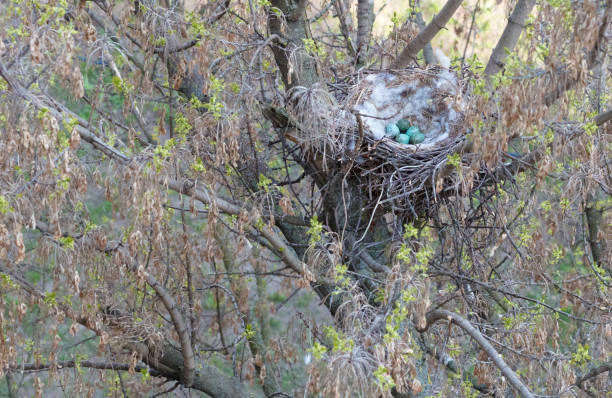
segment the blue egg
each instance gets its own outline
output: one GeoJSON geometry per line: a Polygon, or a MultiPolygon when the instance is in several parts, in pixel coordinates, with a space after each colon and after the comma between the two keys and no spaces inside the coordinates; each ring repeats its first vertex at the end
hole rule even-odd
{"type": "Polygon", "coordinates": [[[385,135],[392,138],[395,137],[400,134],[400,130],[397,126],[397,125],[393,123],[390,123],[385,126],[385,135]]]}
{"type": "Polygon", "coordinates": [[[411,135],[420,134],[421,132],[418,126],[414,126],[414,125],[407,129],[407,131],[406,134],[411,135]]]}
{"type": "Polygon", "coordinates": [[[419,144],[423,142],[425,138],[425,135],[419,132],[410,136],[410,143],[414,145],[417,144],[419,144]]]}
{"type": "Polygon", "coordinates": [[[410,136],[406,134],[399,134],[396,139],[398,143],[405,144],[409,144],[410,140],[410,136]]]}
{"type": "Polygon", "coordinates": [[[397,122],[397,126],[402,133],[406,132],[410,127],[410,121],[406,119],[401,119],[397,122]]]}

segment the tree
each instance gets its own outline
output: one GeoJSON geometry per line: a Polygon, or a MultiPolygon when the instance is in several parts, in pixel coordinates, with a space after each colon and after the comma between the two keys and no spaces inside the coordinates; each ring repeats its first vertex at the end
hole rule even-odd
{"type": "Polygon", "coordinates": [[[498,31],[486,25],[493,2],[448,0],[447,4],[407,2],[407,10],[384,22],[381,2],[279,0],[178,2],[172,1],[12,1],[2,3],[0,55],[0,304],[0,371],[6,382],[0,391],[9,396],[196,396],[227,397],[368,396],[419,397],[442,396],[604,396],[611,391],[612,206],[610,68],[611,2],[561,0],[504,2],[509,16],[498,31]],[[454,44],[444,45],[465,106],[455,144],[443,150],[382,152],[386,139],[377,140],[350,98],[365,74],[440,73],[431,43],[441,32],[454,44]],[[426,175],[417,188],[394,198],[416,175],[426,175]],[[428,174],[406,174],[405,169],[425,168],[428,174]],[[500,36],[492,51],[488,42],[493,35],[500,36]]]}

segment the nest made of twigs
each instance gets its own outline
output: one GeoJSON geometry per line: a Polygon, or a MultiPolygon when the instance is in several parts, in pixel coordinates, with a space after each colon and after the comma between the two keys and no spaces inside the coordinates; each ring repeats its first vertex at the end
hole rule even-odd
{"type": "Polygon", "coordinates": [[[469,131],[464,124],[464,83],[454,71],[439,67],[432,67],[427,69],[411,68],[394,71],[361,71],[330,87],[339,103],[344,103],[354,113],[354,125],[348,135],[352,138],[344,149],[354,156],[354,174],[369,194],[373,204],[415,218],[425,213],[438,202],[438,194],[449,184],[453,183],[449,178],[448,159],[450,155],[460,152],[465,144],[464,136],[469,131]],[[403,118],[408,119],[413,125],[417,125],[425,135],[425,142],[415,145],[401,144],[385,136],[385,125],[403,118]]]}

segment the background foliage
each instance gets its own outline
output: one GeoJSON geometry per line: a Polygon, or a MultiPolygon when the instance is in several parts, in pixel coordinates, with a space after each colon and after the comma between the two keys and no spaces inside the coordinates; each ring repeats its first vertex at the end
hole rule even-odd
{"type": "Polygon", "coordinates": [[[250,0],[217,1],[7,0],[0,3],[0,368],[3,396],[75,396],[348,397],[607,396],[612,393],[612,296],[612,219],[610,31],[612,7],[606,0],[432,1],[427,2],[250,0]],[[416,67],[447,63],[467,83],[464,149],[447,155],[439,182],[447,188],[436,202],[411,216],[377,204],[354,165],[360,158],[330,131],[320,128],[332,117],[332,105],[353,112],[333,95],[358,70],[416,67]]]}

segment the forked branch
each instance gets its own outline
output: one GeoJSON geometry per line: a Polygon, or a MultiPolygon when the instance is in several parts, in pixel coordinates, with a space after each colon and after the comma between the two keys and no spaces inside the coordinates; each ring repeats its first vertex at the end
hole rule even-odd
{"type": "Polygon", "coordinates": [[[523,398],[534,398],[534,396],[518,377],[514,371],[509,367],[495,349],[471,323],[456,313],[446,310],[436,310],[427,314],[426,318],[427,324],[422,328],[417,327],[417,331],[424,332],[438,320],[447,320],[456,324],[460,327],[477,342],[480,346],[487,354],[508,380],[512,387],[516,389],[523,398]]]}
{"type": "MultiPolygon", "coordinates": [[[[157,280],[154,276],[145,271],[143,271],[146,280],[160,298],[164,306],[170,315],[175,329],[178,335],[181,346],[181,350],[184,362],[182,372],[182,383],[187,387],[191,387],[194,381],[195,363],[192,345],[190,335],[187,330],[185,322],[176,302],[169,293],[157,280]]],[[[140,268],[135,271],[140,272],[140,268]]]]}
{"type": "Polygon", "coordinates": [[[598,366],[591,368],[587,373],[582,376],[577,377],[574,383],[574,385],[582,389],[583,388],[582,384],[586,381],[599,375],[603,373],[612,371],[612,360],[598,366]]]}

